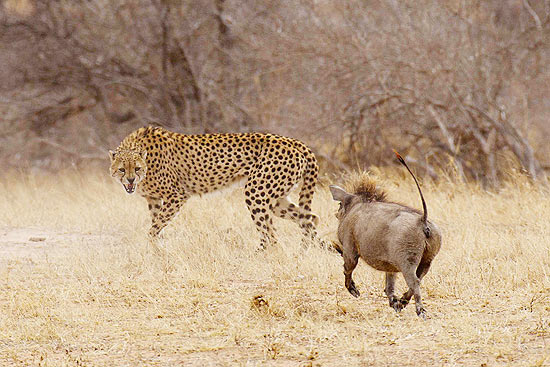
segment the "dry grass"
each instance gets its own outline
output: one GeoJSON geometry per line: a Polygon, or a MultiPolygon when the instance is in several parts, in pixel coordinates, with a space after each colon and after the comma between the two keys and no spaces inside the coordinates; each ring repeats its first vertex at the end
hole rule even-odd
{"type": "MultiPolygon", "coordinates": [[[[255,252],[259,239],[246,210],[241,189],[191,199],[177,219],[165,231],[165,255],[157,255],[148,247],[145,235],[149,220],[144,199],[127,195],[101,171],[82,175],[70,171],[54,176],[11,175],[0,179],[0,365],[87,366],[329,365],[417,366],[421,365],[468,366],[533,366],[550,365],[548,338],[550,330],[550,287],[549,270],[550,206],[549,193],[520,179],[496,195],[472,186],[451,184],[423,185],[431,217],[444,231],[444,244],[422,286],[429,320],[421,321],[411,305],[399,315],[389,308],[383,294],[383,275],[361,263],[354,276],[362,295],[358,300],[350,296],[343,286],[342,261],[339,255],[314,248],[302,250],[297,226],[278,219],[276,223],[281,244],[264,252],[255,252]],[[27,238],[43,236],[46,241],[32,242],[27,238]]],[[[383,185],[391,198],[419,207],[419,197],[410,177],[403,175],[384,176],[383,185]]],[[[336,228],[335,207],[326,188],[322,188],[314,199],[314,209],[321,217],[320,233],[330,234],[336,228]]],[[[399,278],[399,291],[404,290],[404,281],[399,278]]]]}

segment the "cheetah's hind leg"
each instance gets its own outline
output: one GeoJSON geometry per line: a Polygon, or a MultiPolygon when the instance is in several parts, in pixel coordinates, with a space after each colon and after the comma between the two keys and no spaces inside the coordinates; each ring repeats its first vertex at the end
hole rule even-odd
{"type": "Polygon", "coordinates": [[[264,201],[259,198],[254,196],[251,192],[250,181],[245,186],[245,195],[246,199],[245,201],[257,230],[260,234],[261,237],[259,250],[264,250],[269,246],[276,243],[276,239],[275,232],[273,228],[273,222],[271,217],[267,211],[264,201]]]}
{"type": "Polygon", "coordinates": [[[308,247],[313,242],[317,241],[317,236],[315,228],[319,220],[317,215],[307,211],[290,201],[287,195],[277,200],[275,204],[272,208],[273,213],[279,217],[292,220],[300,226],[303,235],[302,244],[304,247],[308,247]]]}

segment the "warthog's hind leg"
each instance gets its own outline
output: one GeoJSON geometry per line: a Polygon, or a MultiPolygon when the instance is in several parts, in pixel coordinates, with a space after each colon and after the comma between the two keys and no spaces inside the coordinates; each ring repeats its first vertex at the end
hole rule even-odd
{"type": "Polygon", "coordinates": [[[402,304],[401,304],[399,299],[395,295],[395,289],[394,291],[396,277],[396,273],[386,272],[385,283],[385,294],[387,295],[390,307],[392,307],[396,312],[400,312],[403,308],[402,304]]]}
{"type": "MultiPolygon", "coordinates": [[[[427,273],[429,270],[431,263],[432,262],[421,262],[416,270],[416,276],[418,277],[419,281],[420,282],[427,273]]],[[[413,290],[409,288],[403,295],[399,301],[401,308],[405,308],[408,304],[413,295],[413,290]]]]}
{"type": "Polygon", "coordinates": [[[418,316],[424,319],[426,318],[426,312],[423,306],[421,297],[420,288],[420,282],[429,269],[430,263],[428,262],[421,262],[415,270],[413,266],[402,270],[403,275],[408,286],[409,286],[409,290],[404,294],[400,301],[405,307],[412,296],[414,296],[415,300],[416,312],[418,316]]]}

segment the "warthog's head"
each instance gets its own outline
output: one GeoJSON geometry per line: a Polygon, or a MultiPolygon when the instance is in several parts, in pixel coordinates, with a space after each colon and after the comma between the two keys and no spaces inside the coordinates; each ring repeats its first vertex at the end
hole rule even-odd
{"type": "Polygon", "coordinates": [[[109,151],[111,162],[110,170],[111,176],[122,184],[127,193],[131,194],[134,193],[139,183],[145,178],[147,170],[145,159],[147,154],[145,151],[137,150],[119,150],[115,151],[109,151]]]}
{"type": "Polygon", "coordinates": [[[376,201],[380,201],[382,202],[386,200],[386,195],[384,191],[379,190],[373,180],[364,173],[353,179],[349,185],[352,192],[351,194],[339,186],[333,185],[329,187],[334,200],[339,202],[340,204],[336,217],[340,220],[355,206],[360,203],[376,201]]]}

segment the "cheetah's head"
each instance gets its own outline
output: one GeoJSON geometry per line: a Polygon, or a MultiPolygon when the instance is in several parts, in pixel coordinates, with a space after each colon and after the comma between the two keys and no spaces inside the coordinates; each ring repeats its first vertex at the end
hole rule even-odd
{"type": "Polygon", "coordinates": [[[134,193],[137,187],[138,183],[144,179],[146,175],[147,168],[145,160],[147,152],[134,150],[118,150],[116,151],[109,151],[111,162],[110,170],[111,176],[120,182],[128,193],[130,194],[134,193]]]}

